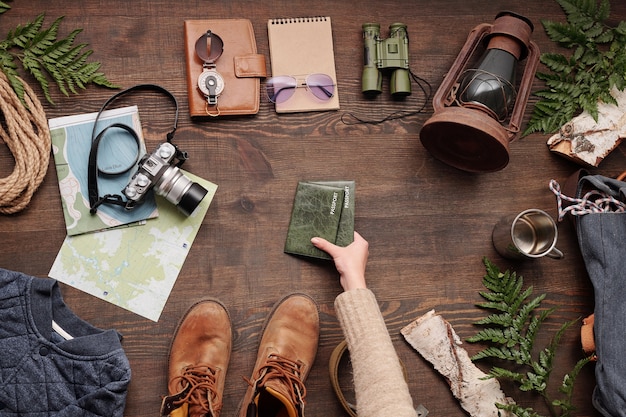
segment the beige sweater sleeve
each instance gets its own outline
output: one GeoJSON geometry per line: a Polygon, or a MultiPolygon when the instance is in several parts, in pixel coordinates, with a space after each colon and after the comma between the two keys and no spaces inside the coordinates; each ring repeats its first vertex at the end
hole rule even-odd
{"type": "Polygon", "coordinates": [[[344,292],[335,299],[335,308],[349,348],[352,365],[357,407],[357,413],[359,417],[417,417],[409,390],[404,378],[397,354],[394,348],[374,294],[368,289],[356,289],[344,292]]]}

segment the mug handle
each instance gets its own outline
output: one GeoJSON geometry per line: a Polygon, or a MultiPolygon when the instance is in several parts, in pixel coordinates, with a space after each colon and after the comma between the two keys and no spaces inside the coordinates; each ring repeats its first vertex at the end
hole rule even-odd
{"type": "Polygon", "coordinates": [[[564,255],[560,250],[555,247],[545,255],[547,256],[554,259],[561,259],[565,256],[564,255]]]}

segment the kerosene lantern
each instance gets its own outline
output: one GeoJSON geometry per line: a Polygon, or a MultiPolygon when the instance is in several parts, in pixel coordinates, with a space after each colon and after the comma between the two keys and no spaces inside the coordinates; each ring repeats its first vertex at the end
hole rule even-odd
{"type": "Polygon", "coordinates": [[[433,98],[434,115],[424,124],[420,132],[420,139],[425,148],[436,158],[447,164],[462,170],[472,172],[491,172],[503,169],[509,162],[509,143],[518,138],[521,132],[521,125],[540,55],[539,48],[530,38],[534,28],[530,20],[516,13],[506,11],[498,14],[492,24],[480,24],[471,31],[463,47],[433,98]],[[525,59],[525,64],[519,87],[517,83],[517,71],[525,59]]]}

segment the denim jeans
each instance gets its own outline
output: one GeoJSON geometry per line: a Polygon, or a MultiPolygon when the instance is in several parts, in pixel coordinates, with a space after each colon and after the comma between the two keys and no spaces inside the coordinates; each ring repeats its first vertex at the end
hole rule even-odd
{"type": "MultiPolygon", "coordinates": [[[[594,212],[576,216],[577,234],[579,244],[586,268],[594,289],[594,329],[597,360],[595,371],[596,383],[592,399],[594,407],[606,417],[626,416],[626,212],[617,212],[610,209],[604,212],[594,212]]],[[[596,189],[618,200],[626,203],[626,183],[598,175],[582,177],[578,184],[577,197],[581,197],[585,189],[596,189]]]]}

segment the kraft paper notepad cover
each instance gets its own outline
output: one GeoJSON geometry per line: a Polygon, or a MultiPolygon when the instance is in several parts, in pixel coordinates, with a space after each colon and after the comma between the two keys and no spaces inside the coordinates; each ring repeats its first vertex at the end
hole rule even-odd
{"type": "MultiPolygon", "coordinates": [[[[299,18],[270,19],[268,23],[268,34],[272,76],[289,75],[303,80],[307,74],[321,73],[329,75],[337,85],[334,55],[332,29],[330,17],[303,17],[299,18]]],[[[339,98],[336,86],[334,96],[328,101],[319,100],[305,88],[297,88],[293,96],[284,103],[276,103],[276,112],[281,113],[313,111],[335,110],[339,109],[339,98]]]]}

